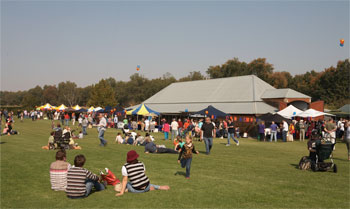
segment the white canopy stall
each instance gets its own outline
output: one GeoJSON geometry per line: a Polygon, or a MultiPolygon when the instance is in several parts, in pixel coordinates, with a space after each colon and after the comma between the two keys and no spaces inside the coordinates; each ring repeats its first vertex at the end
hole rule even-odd
{"type": "Polygon", "coordinates": [[[294,105],[290,105],[288,106],[282,110],[276,113],[286,118],[291,119],[293,117],[299,116],[297,115],[301,113],[304,112],[299,109],[293,106],[294,105]]]}

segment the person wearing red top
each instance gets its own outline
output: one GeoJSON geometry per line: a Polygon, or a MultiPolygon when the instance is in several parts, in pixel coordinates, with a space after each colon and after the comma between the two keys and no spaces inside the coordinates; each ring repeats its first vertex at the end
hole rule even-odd
{"type": "Polygon", "coordinates": [[[178,136],[182,136],[181,132],[183,127],[183,123],[180,118],[179,120],[178,118],[178,136]]]}
{"type": "Polygon", "coordinates": [[[65,122],[66,122],[66,126],[69,126],[69,123],[70,117],[68,113],[67,112],[64,116],[65,122]]]}
{"type": "Polygon", "coordinates": [[[168,140],[168,138],[170,130],[170,126],[168,122],[166,120],[163,126],[163,129],[165,140],[168,140]]]}

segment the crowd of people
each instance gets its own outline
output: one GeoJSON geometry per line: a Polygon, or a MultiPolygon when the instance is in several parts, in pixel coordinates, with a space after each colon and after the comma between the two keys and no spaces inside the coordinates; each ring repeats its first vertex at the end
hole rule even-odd
{"type": "MultiPolygon", "coordinates": [[[[213,138],[227,138],[226,146],[230,146],[231,138],[239,147],[240,130],[230,118],[213,121],[208,117],[201,119],[181,119],[173,118],[169,123],[165,118],[161,119],[159,125],[154,118],[149,117],[138,119],[124,117],[120,122],[118,117],[114,115],[91,113],[70,113],[57,111],[46,116],[52,119],[52,129],[47,145],[43,149],[58,149],[56,156],[56,161],[51,164],[50,173],[51,189],[58,191],[65,191],[68,197],[74,199],[87,197],[94,187],[97,192],[105,189],[107,185],[104,179],[84,168],[86,160],[85,155],[76,155],[73,167],[67,162],[65,148],[56,143],[55,138],[57,133],[69,139],[68,145],[69,149],[82,149],[74,140],[87,136],[87,128],[97,127],[100,146],[106,146],[108,142],[104,137],[105,131],[109,128],[116,128],[120,129],[115,139],[115,143],[136,146],[144,146],[144,152],[156,154],[169,153],[178,155],[177,159],[182,168],[186,169],[185,178],[190,178],[193,153],[198,154],[192,141],[196,138],[200,141],[204,141],[206,154],[209,155],[213,146],[213,138]],[[153,132],[163,132],[164,140],[172,140],[174,147],[168,148],[163,145],[157,145],[153,136],[153,132]],[[70,122],[74,128],[77,122],[82,131],[70,130],[70,122]],[[54,120],[61,121],[54,125],[54,120]]],[[[327,139],[332,143],[336,143],[336,138],[342,138],[346,144],[348,151],[348,157],[350,161],[350,121],[342,119],[336,122],[331,119],[327,121],[315,121],[301,120],[294,120],[289,123],[285,120],[278,124],[273,121],[268,124],[261,120],[257,125],[259,141],[276,141],[280,138],[284,142],[297,138],[301,141],[309,139],[307,145],[310,159],[315,159],[315,142],[321,138],[327,139]]],[[[127,153],[127,162],[122,168],[122,180],[119,187],[115,187],[116,196],[122,196],[125,192],[140,193],[155,190],[169,190],[169,186],[160,186],[152,184],[145,173],[145,165],[138,160],[139,155],[133,150],[127,153]]],[[[14,120],[12,112],[0,111],[1,121],[4,116],[6,122],[7,134],[15,134],[12,124],[14,120]]],[[[30,117],[33,121],[42,119],[44,114],[40,111],[23,111],[18,115],[20,119],[30,117]]]]}

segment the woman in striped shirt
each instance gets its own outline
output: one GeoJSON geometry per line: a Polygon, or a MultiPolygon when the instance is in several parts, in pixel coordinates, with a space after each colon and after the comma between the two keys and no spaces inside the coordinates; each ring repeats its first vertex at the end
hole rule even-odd
{"type": "Polygon", "coordinates": [[[122,186],[121,192],[116,194],[116,196],[120,196],[124,194],[125,190],[126,191],[133,193],[142,193],[155,190],[169,190],[170,188],[169,186],[165,185],[166,186],[161,186],[150,184],[150,182],[148,178],[145,174],[146,168],[145,170],[145,165],[141,162],[136,159],[140,156],[133,150],[132,150],[127,153],[127,162],[122,168],[122,173],[123,177],[122,186]],[[130,180],[130,182],[127,181],[130,180]]]}

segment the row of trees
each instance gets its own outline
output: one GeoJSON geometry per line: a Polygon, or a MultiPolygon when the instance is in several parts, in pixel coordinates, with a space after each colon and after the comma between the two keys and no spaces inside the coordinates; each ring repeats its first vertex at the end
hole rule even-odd
{"type": "Polygon", "coordinates": [[[336,67],[331,66],[323,71],[317,72],[313,70],[304,74],[292,76],[289,72],[284,71],[280,72],[274,72],[273,65],[269,63],[267,63],[265,58],[259,58],[247,63],[239,61],[237,57],[227,61],[224,65],[210,66],[206,73],[212,78],[218,78],[254,74],[271,85],[277,88],[290,88],[305,94],[311,96],[313,101],[323,100],[330,109],[338,108],[346,104],[350,103],[350,64],[349,59],[338,62],[336,67]]]}
{"type": "Polygon", "coordinates": [[[71,106],[78,104],[82,106],[103,106],[120,104],[125,107],[132,105],[138,104],[145,100],[170,84],[176,82],[199,80],[210,78],[217,78],[255,74],[260,78],[277,88],[291,88],[307,95],[311,96],[314,101],[323,99],[330,108],[337,108],[349,102],[350,82],[350,67],[349,58],[343,61],[339,61],[336,67],[330,67],[321,72],[316,72],[313,70],[304,74],[292,76],[289,72],[275,72],[272,64],[266,62],[266,58],[259,58],[248,63],[240,61],[238,58],[234,58],[221,65],[214,66],[210,66],[206,72],[208,76],[203,75],[200,71],[190,72],[188,76],[178,79],[174,78],[169,72],[161,77],[153,79],[149,79],[136,73],[130,76],[130,81],[117,81],[113,78],[101,79],[99,83],[82,88],[77,86],[74,82],[67,81],[54,85],[37,86],[26,91],[19,91],[15,92],[3,91],[0,92],[0,106],[17,105],[27,108],[32,108],[39,104],[49,103],[54,105],[65,104],[71,106]]]}

